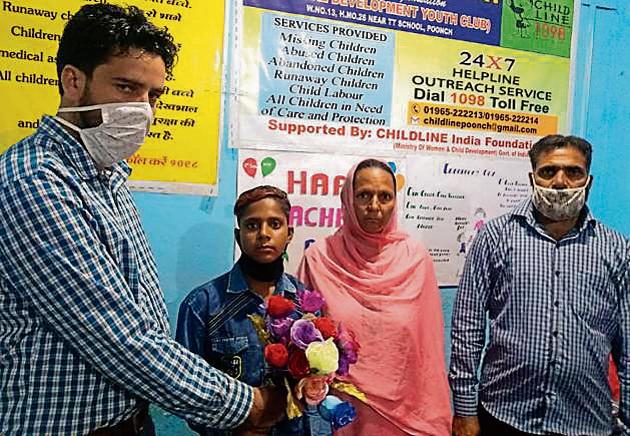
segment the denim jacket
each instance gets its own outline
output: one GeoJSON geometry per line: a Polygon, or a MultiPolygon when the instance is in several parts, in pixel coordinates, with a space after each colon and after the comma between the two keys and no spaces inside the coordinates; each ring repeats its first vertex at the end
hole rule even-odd
{"type": "MultiPolygon", "coordinates": [[[[191,351],[201,356],[214,367],[251,386],[258,387],[264,384],[269,368],[264,358],[264,348],[247,314],[264,314],[263,298],[250,291],[240,266],[236,264],[231,271],[193,290],[181,304],[177,322],[176,340],[191,351]]],[[[332,434],[331,425],[322,418],[314,408],[308,408],[302,418],[281,421],[272,428],[271,435],[324,436],[332,434]]],[[[276,284],[275,294],[296,300],[297,291],[304,289],[304,285],[291,275],[283,274],[276,284]]],[[[194,430],[204,436],[223,436],[230,435],[231,431],[194,427],[194,430]]]]}

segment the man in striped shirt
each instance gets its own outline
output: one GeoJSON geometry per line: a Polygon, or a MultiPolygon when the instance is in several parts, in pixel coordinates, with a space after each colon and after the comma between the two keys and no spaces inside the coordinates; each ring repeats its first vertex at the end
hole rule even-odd
{"type": "Polygon", "coordinates": [[[630,245],[625,237],[595,220],[585,203],[592,179],[589,174],[592,146],[585,140],[570,136],[550,135],[537,142],[529,152],[532,165],[533,196],[511,212],[487,223],[473,243],[456,298],[452,320],[452,352],[449,378],[452,387],[455,412],[453,431],[454,436],[551,434],[574,435],[607,435],[612,433],[611,393],[608,383],[608,357],[611,352],[618,366],[621,385],[620,417],[628,427],[630,416],[628,374],[630,355],[627,339],[630,332],[630,245]],[[486,339],[486,316],[489,320],[489,334],[479,380],[478,371],[486,339]]]}
{"type": "Polygon", "coordinates": [[[253,389],[216,370],[170,338],[166,309],[158,281],[157,269],[132,198],[125,184],[130,170],[123,160],[139,149],[151,124],[156,101],[163,90],[166,74],[172,69],[177,49],[169,33],[152,25],[138,8],[102,4],[83,6],[66,25],[57,55],[61,102],[57,117],[44,117],[35,133],[9,148],[0,158],[0,435],[125,435],[152,434],[147,409],[149,401],[202,427],[247,429],[270,426],[283,415],[283,393],[265,389],[253,389]]]}

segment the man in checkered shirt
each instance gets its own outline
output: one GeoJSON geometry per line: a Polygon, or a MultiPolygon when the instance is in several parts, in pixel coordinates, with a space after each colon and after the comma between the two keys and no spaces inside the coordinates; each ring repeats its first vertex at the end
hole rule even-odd
{"type": "Polygon", "coordinates": [[[265,389],[253,389],[212,368],[206,362],[171,339],[163,295],[159,286],[156,265],[133,201],[125,183],[130,171],[124,160],[139,149],[151,124],[156,101],[163,91],[165,78],[173,67],[177,48],[168,32],[149,23],[140,9],[106,4],[84,5],[65,26],[57,57],[61,102],[57,117],[44,116],[37,131],[0,155],[0,435],[123,435],[153,434],[147,407],[149,402],[200,426],[225,429],[240,426],[241,432],[272,425],[284,410],[283,393],[265,389]]]}
{"type": "Polygon", "coordinates": [[[455,413],[452,432],[456,436],[493,435],[611,435],[614,424],[608,375],[610,352],[618,367],[621,386],[620,419],[625,427],[630,423],[629,379],[630,289],[630,245],[627,239],[594,218],[585,203],[593,178],[589,175],[592,147],[586,140],[572,136],[550,135],[537,142],[530,151],[532,196],[509,213],[489,222],[483,227],[473,243],[458,290],[452,320],[452,352],[449,378],[451,383],[455,413]],[[489,339],[486,345],[486,316],[489,320],[489,339]],[[486,346],[480,377],[477,372],[486,346]]]}

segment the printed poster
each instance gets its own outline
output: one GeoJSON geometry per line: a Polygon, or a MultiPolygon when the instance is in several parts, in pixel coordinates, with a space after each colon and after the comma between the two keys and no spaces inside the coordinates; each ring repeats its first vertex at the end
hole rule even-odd
{"type": "MultiPolygon", "coordinates": [[[[442,286],[456,285],[462,273],[464,262],[472,241],[483,225],[491,219],[508,212],[531,195],[528,176],[530,165],[522,160],[514,160],[493,162],[473,157],[443,156],[414,156],[390,160],[389,164],[396,174],[399,226],[414,238],[422,241],[434,260],[438,282],[442,286]]],[[[238,193],[265,184],[276,186],[288,193],[292,206],[288,223],[295,228],[295,235],[288,249],[287,272],[295,273],[304,251],[314,242],[331,234],[344,223],[339,196],[348,170],[367,156],[313,154],[257,150],[240,150],[237,177],[238,193]]],[[[237,247],[236,256],[240,255],[237,247]]]]}
{"type": "Polygon", "coordinates": [[[527,0],[531,7],[517,7],[523,0],[505,2],[480,0],[465,2],[431,0],[427,2],[367,0],[307,0],[287,2],[270,0],[244,0],[236,18],[237,37],[233,48],[240,62],[235,79],[230,144],[235,147],[320,152],[332,151],[352,154],[371,153],[401,155],[442,153],[497,158],[526,158],[526,150],[541,136],[566,130],[569,71],[569,49],[573,10],[564,0],[545,2],[555,13],[538,9],[538,0],[527,0]],[[549,27],[553,20],[560,21],[553,31],[549,27]],[[543,19],[550,20],[542,30],[543,19]]]}
{"type": "MultiPolygon", "coordinates": [[[[311,244],[333,233],[343,224],[343,215],[339,195],[345,181],[347,173],[353,165],[371,156],[334,155],[312,154],[257,150],[239,150],[239,162],[237,172],[237,194],[260,185],[272,185],[286,191],[292,206],[289,219],[289,225],[294,227],[295,233],[287,251],[286,270],[292,274],[296,272],[304,251],[311,244]]],[[[402,210],[405,185],[405,159],[394,159],[387,162],[395,172],[399,198],[400,214],[402,210]]],[[[240,255],[236,246],[236,258],[240,255]]]]}
{"type": "MultiPolygon", "coordinates": [[[[237,60],[232,85],[230,124],[230,146],[241,148],[240,155],[261,152],[260,159],[279,153],[303,166],[306,172],[321,168],[332,168],[343,155],[361,156],[380,155],[400,162],[407,180],[399,195],[401,225],[412,235],[425,243],[435,262],[440,285],[457,285],[471,241],[486,221],[509,211],[530,195],[528,150],[542,136],[567,131],[571,36],[574,13],[572,0],[399,0],[242,0],[238,5],[234,24],[237,36],[231,48],[237,60]]],[[[301,228],[307,240],[320,238],[311,227],[301,228]]],[[[248,180],[248,175],[239,174],[239,188],[248,180]]]]}
{"type": "Polygon", "coordinates": [[[528,162],[521,160],[493,161],[467,157],[445,156],[440,157],[414,156],[406,160],[407,176],[404,210],[402,214],[403,226],[410,234],[424,242],[432,257],[435,265],[439,285],[457,285],[462,274],[464,263],[473,239],[486,222],[510,211],[532,194],[528,176],[531,168],[528,162]]]}
{"type": "MultiPolygon", "coordinates": [[[[131,0],[117,3],[136,5],[145,11],[153,23],[161,27],[168,26],[180,48],[179,59],[172,76],[167,79],[165,92],[157,104],[157,111],[150,134],[140,151],[128,160],[133,170],[130,182],[131,188],[155,192],[210,195],[216,195],[219,146],[224,2],[195,2],[191,0],[131,0]]],[[[0,2],[0,92],[11,110],[5,110],[0,122],[0,152],[35,131],[43,114],[54,114],[59,104],[59,97],[55,58],[64,25],[86,1],[74,0],[8,0],[0,2]]]]}
{"type": "Polygon", "coordinates": [[[512,48],[560,56],[569,58],[573,18],[573,0],[403,0],[393,1],[369,0],[244,0],[243,5],[313,17],[333,19],[339,21],[433,36],[512,48]]]}
{"type": "Polygon", "coordinates": [[[502,18],[501,46],[517,49],[549,54],[565,57],[570,56],[573,16],[573,0],[504,0],[502,18]]]}

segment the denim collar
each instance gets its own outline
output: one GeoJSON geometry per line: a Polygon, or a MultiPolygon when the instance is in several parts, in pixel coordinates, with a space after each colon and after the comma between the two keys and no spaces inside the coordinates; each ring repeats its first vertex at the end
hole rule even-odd
{"type": "MultiPolygon", "coordinates": [[[[228,278],[227,291],[229,293],[242,293],[248,291],[249,287],[241,268],[238,264],[235,264],[230,273],[228,278]]],[[[286,273],[283,273],[276,283],[276,287],[274,291],[274,295],[278,294],[283,295],[286,293],[296,294],[297,289],[286,273]]]]}

